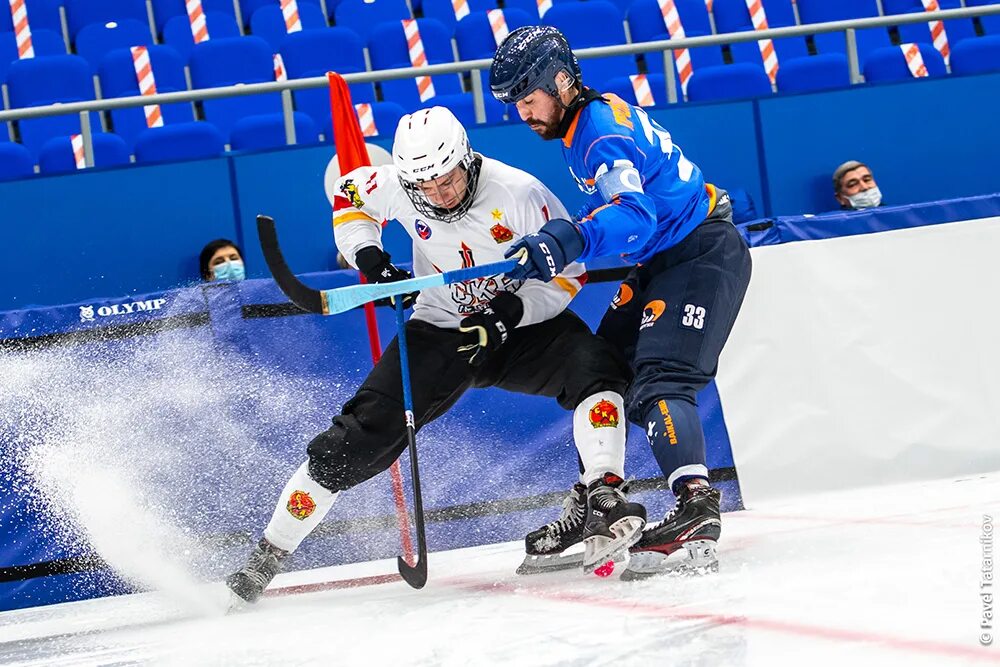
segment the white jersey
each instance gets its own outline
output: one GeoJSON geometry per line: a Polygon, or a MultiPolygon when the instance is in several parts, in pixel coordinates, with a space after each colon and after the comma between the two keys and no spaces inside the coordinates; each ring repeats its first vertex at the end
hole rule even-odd
{"type": "MultiPolygon", "coordinates": [[[[562,203],[538,180],[525,172],[484,156],[472,207],[458,221],[449,223],[428,219],[416,210],[399,181],[396,169],[391,165],[358,168],[336,182],[333,224],[337,247],[349,263],[357,269],[355,254],[364,247],[375,245],[381,249],[381,228],[387,221],[398,220],[413,240],[413,267],[416,277],[501,261],[506,250],[519,238],[538,231],[549,218],[570,218],[562,203]]],[[[519,326],[534,324],[553,318],[564,310],[586,280],[585,266],[573,262],[551,282],[513,280],[501,275],[424,290],[415,301],[413,318],[444,328],[457,328],[464,317],[482,309],[501,291],[516,292],[523,302],[524,314],[519,326]]]]}

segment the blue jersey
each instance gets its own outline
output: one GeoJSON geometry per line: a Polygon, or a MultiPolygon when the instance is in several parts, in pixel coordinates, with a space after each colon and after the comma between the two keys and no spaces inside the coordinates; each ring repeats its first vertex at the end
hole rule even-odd
{"type": "Polygon", "coordinates": [[[705,219],[710,210],[710,196],[700,169],[683,155],[680,148],[672,143],[670,134],[649,117],[643,109],[628,104],[613,94],[605,94],[603,100],[595,100],[581,109],[569,128],[563,142],[564,157],[577,184],[589,197],[590,214],[581,220],[579,225],[585,240],[585,250],[578,260],[583,262],[606,255],[622,254],[630,261],[643,263],[656,254],[677,244],[705,219]]]}

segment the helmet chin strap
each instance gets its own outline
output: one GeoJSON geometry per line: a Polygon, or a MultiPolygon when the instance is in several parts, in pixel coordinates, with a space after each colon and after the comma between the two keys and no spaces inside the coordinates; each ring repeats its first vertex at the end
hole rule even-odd
{"type": "Polygon", "coordinates": [[[573,120],[582,108],[594,101],[603,99],[600,93],[581,85],[581,90],[568,105],[563,103],[560,96],[555,96],[556,101],[564,110],[564,114],[557,128],[557,133],[556,138],[561,139],[565,137],[573,120]]]}

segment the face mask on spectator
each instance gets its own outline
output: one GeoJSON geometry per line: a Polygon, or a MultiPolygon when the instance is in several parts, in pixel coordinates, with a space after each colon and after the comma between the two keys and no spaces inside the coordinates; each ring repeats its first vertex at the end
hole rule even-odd
{"type": "Polygon", "coordinates": [[[882,196],[878,186],[862,191],[852,195],[846,195],[852,209],[864,209],[877,207],[881,204],[882,196]]]}
{"type": "Polygon", "coordinates": [[[216,281],[239,281],[245,279],[245,270],[244,263],[239,260],[230,260],[213,267],[213,274],[216,281]]]}

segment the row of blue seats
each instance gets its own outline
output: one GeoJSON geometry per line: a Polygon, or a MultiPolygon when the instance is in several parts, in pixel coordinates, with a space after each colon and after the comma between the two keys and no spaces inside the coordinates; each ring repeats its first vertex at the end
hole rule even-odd
{"type": "MultiPolygon", "coordinates": [[[[183,121],[141,131],[131,146],[120,136],[114,133],[98,132],[92,135],[94,167],[121,167],[134,163],[139,165],[181,160],[204,159],[223,156],[228,142],[232,151],[269,149],[286,146],[284,120],[281,115],[271,114],[244,117],[231,132],[227,141],[218,127],[208,121],[183,121]]],[[[0,182],[34,177],[36,161],[40,175],[53,175],[71,173],[78,170],[79,147],[74,148],[72,136],[53,136],[42,145],[37,158],[23,145],[11,142],[0,142],[0,182]]],[[[394,103],[373,103],[371,107],[376,134],[392,134],[404,110],[394,103]]],[[[308,115],[298,113],[294,115],[297,145],[313,144],[319,142],[319,131],[308,115]]]]}

